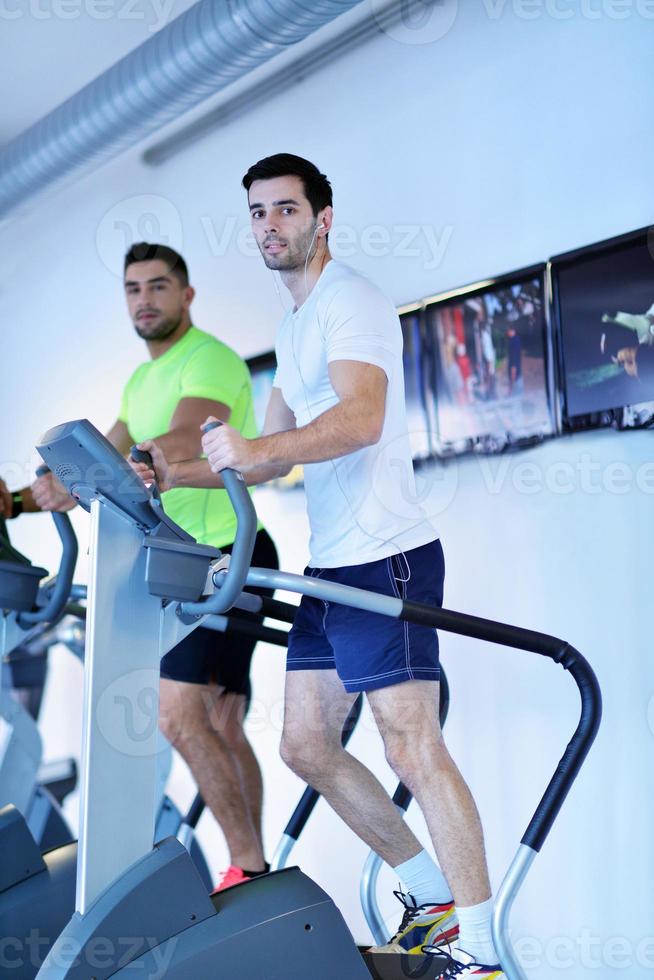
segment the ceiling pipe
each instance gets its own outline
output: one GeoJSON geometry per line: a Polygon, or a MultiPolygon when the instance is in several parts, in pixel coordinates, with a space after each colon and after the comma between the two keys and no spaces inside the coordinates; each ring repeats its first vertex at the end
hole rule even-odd
{"type": "Polygon", "coordinates": [[[203,0],[199,2],[0,150],[0,217],[73,172],[106,162],[206,99],[355,6],[361,0],[203,0]]]}
{"type": "MultiPolygon", "coordinates": [[[[350,23],[337,35],[252,85],[245,90],[220,103],[206,113],[150,146],[143,152],[142,159],[147,165],[158,166],[185,151],[212,132],[311,77],[318,71],[365,43],[386,33],[406,16],[406,0],[391,0],[384,8],[380,4],[362,6],[368,7],[369,14],[355,24],[350,23]]],[[[428,9],[436,0],[422,0],[423,9],[428,9]]]]}

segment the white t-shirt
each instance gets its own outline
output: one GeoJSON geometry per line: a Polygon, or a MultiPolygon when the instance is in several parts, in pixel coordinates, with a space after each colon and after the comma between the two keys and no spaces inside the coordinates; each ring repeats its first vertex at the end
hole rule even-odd
{"type": "Polygon", "coordinates": [[[306,425],[339,402],[329,378],[328,363],[342,359],[370,363],[384,370],[388,380],[384,426],[380,442],[343,457],[305,465],[305,486],[311,532],[310,545],[310,566],[329,568],[367,563],[435,541],[437,533],[416,501],[415,481],[406,418],[402,356],[402,333],[397,313],[388,298],[370,281],[345,264],[330,260],[303,306],[283,319],[276,341],[277,371],[273,386],[280,388],[285,402],[295,414],[298,427],[306,425]]]}

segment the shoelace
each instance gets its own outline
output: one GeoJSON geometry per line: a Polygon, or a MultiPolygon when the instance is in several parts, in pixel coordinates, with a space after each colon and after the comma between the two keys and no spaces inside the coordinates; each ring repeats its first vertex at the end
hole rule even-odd
{"type": "Polygon", "coordinates": [[[420,912],[420,907],[414,904],[413,906],[409,905],[410,896],[398,890],[393,892],[396,898],[404,905],[405,909],[400,925],[395,935],[388,942],[393,943],[404,931],[407,927],[416,917],[420,912]]]}
{"type": "Polygon", "coordinates": [[[465,964],[456,960],[449,953],[443,953],[447,958],[446,966],[438,976],[438,980],[444,980],[462,975],[464,971],[470,966],[475,964],[465,964]]]}
{"type": "Polygon", "coordinates": [[[468,970],[482,965],[472,961],[465,963],[455,959],[451,954],[446,952],[442,947],[423,946],[421,951],[424,953],[438,953],[438,955],[445,957],[447,961],[445,967],[437,975],[436,980],[449,980],[462,975],[468,970]]]}

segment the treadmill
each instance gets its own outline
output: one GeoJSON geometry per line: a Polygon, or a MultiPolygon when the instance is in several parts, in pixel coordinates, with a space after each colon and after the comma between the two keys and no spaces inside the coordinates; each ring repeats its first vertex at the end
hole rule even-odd
{"type": "MultiPolygon", "coordinates": [[[[593,669],[576,649],[555,637],[463,614],[298,575],[249,567],[256,530],[256,513],[241,475],[226,469],[222,474],[239,523],[231,560],[194,540],[166,516],[160,501],[141,483],[127,463],[86,419],[50,429],[37,448],[46,463],[91,516],[90,567],[85,665],[85,694],[76,911],[50,951],[37,977],[47,980],[102,980],[111,977],[215,978],[219,980],[369,980],[370,975],[383,977],[432,976],[438,972],[437,959],[413,965],[414,958],[384,955],[384,963],[366,965],[336,905],[322,889],[296,867],[275,871],[210,897],[185,849],[172,837],[152,847],[156,769],[156,697],[160,657],[210,614],[222,616],[232,607],[252,609],[253,596],[242,592],[245,585],[296,592],[548,657],[569,672],[581,695],[581,715],[576,729],[533,816],[496,898],[492,932],[502,967],[509,980],[526,980],[507,935],[511,906],[572,785],[598,731],[602,698],[593,669]]],[[[258,609],[266,613],[274,601],[255,597],[258,609]]]]}

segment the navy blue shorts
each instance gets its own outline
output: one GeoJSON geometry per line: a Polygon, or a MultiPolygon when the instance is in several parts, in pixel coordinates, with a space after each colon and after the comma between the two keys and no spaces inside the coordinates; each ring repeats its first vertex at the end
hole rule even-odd
{"type": "MultiPolygon", "coordinates": [[[[440,676],[438,638],[435,630],[378,614],[303,596],[289,638],[287,671],[335,669],[348,692],[369,691],[413,679],[438,681],[440,676]]],[[[306,568],[306,575],[403,599],[441,606],[443,601],[444,559],[441,543],[437,540],[425,545],[384,559],[359,565],[325,569],[306,568]]]]}

